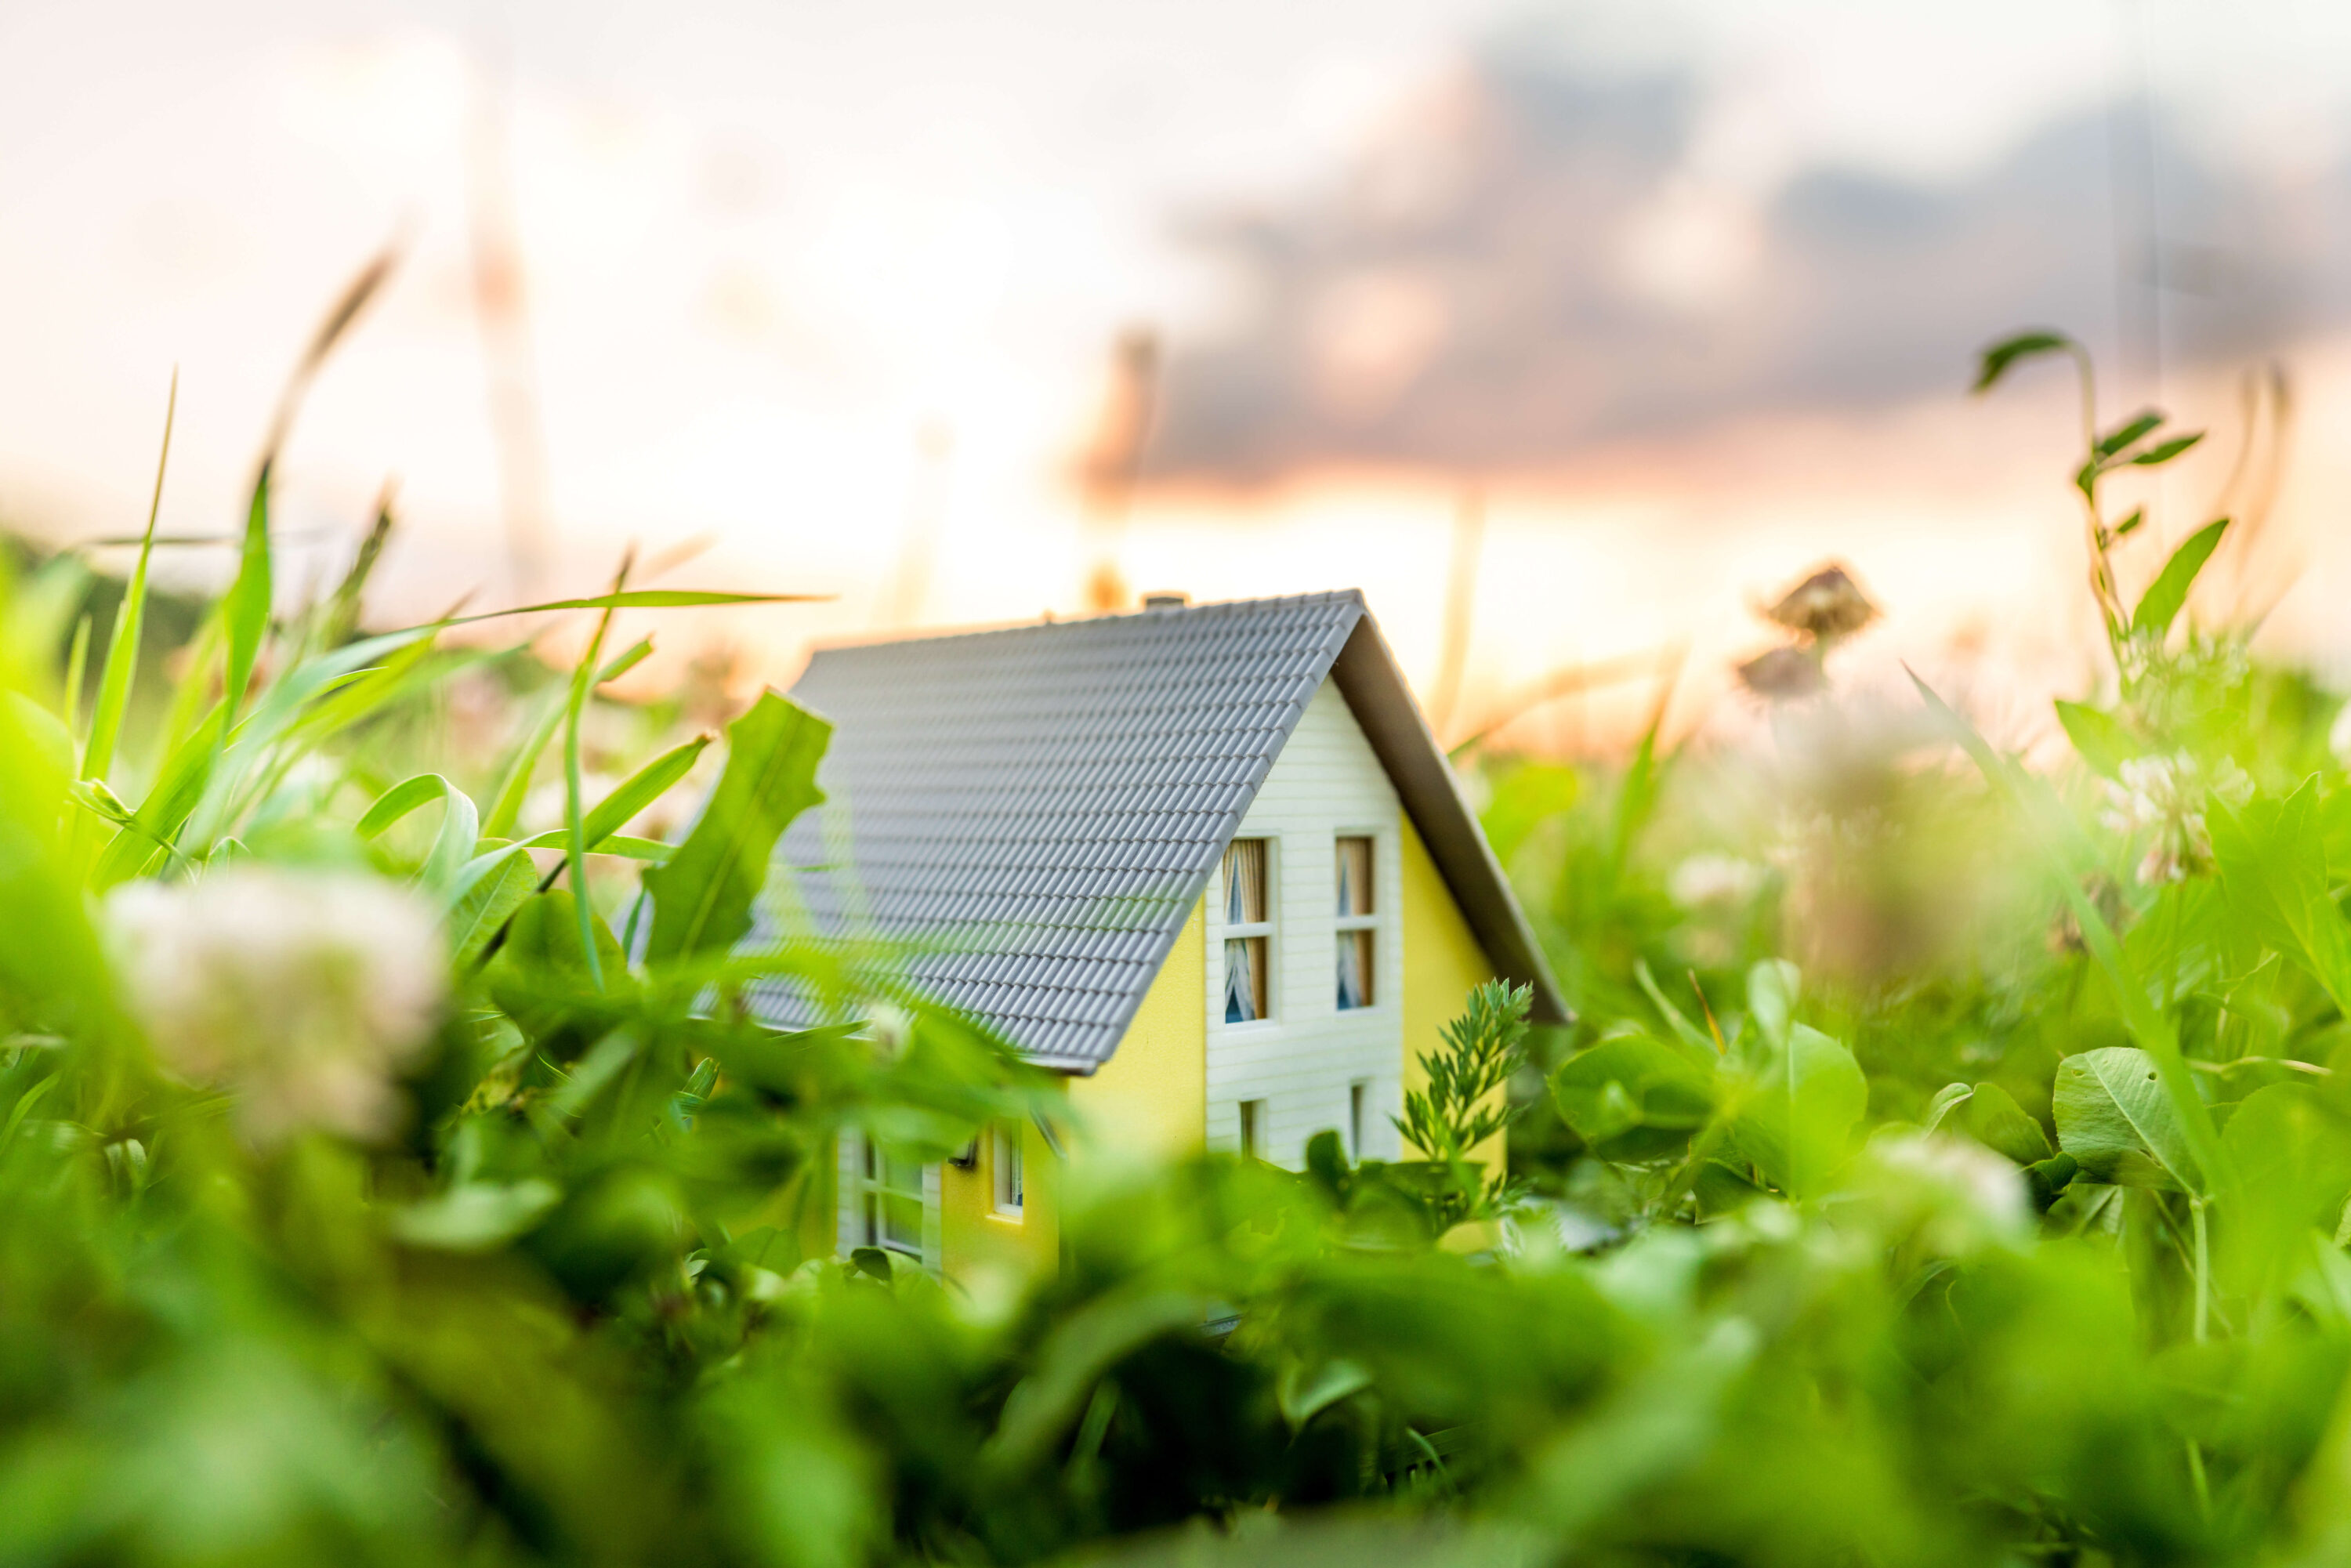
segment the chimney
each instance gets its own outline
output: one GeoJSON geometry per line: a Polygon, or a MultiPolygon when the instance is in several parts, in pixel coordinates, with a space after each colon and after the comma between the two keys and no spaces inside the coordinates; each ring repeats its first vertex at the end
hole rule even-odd
{"type": "Polygon", "coordinates": [[[1188,602],[1188,595],[1179,591],[1155,591],[1145,593],[1143,598],[1143,606],[1146,611],[1155,612],[1175,610],[1186,607],[1188,602]]]}

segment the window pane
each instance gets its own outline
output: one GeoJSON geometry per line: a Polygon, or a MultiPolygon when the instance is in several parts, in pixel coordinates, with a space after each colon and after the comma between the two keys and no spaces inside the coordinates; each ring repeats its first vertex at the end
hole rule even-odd
{"type": "Polygon", "coordinates": [[[1226,854],[1226,920],[1232,925],[1258,924],[1267,920],[1267,841],[1261,839],[1236,839],[1230,844],[1226,854]]]}
{"type": "Polygon", "coordinates": [[[920,1256],[923,1245],[923,1203],[919,1194],[909,1196],[889,1191],[877,1197],[881,1216],[880,1245],[920,1256]]]}
{"type": "Polygon", "coordinates": [[[994,1171],[995,1206],[999,1213],[1017,1214],[1024,1207],[1024,1191],[1021,1132],[1017,1126],[998,1129],[994,1141],[994,1171]]]}
{"type": "Polygon", "coordinates": [[[1336,913],[1342,916],[1360,916],[1374,914],[1373,863],[1373,840],[1367,837],[1340,837],[1336,841],[1336,913]]]}
{"type": "Polygon", "coordinates": [[[882,1186],[893,1193],[913,1197],[919,1204],[923,1192],[923,1166],[919,1160],[884,1155],[877,1178],[882,1186]]]}
{"type": "Polygon", "coordinates": [[[1337,934],[1336,984],[1336,1007],[1343,1010],[1370,1007],[1373,997],[1373,931],[1343,931],[1337,934]]]}
{"type": "Polygon", "coordinates": [[[1252,1021],[1267,1017],[1267,939],[1262,937],[1231,938],[1225,943],[1226,980],[1225,988],[1225,1021],[1231,1023],[1252,1021]]]}

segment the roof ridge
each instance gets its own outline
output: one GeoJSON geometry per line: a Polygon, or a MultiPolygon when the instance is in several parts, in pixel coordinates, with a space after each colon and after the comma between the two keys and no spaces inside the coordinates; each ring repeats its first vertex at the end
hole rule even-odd
{"type": "Polygon", "coordinates": [[[1019,634],[1065,633],[1089,628],[1213,617],[1297,605],[1349,602],[1368,614],[1368,604],[1361,589],[1349,589],[1112,612],[1096,614],[977,625],[913,633],[889,632],[850,636],[812,644],[812,655],[1010,636],[1019,634]]]}

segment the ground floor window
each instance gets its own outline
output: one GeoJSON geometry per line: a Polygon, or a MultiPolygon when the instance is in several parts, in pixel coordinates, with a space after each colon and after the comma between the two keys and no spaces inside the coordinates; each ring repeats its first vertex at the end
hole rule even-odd
{"type": "Polygon", "coordinates": [[[1000,1217],[1018,1219],[1024,1216],[1025,1192],[1021,1128],[1017,1124],[998,1127],[993,1134],[992,1168],[994,1211],[1000,1217]]]}
{"type": "Polygon", "coordinates": [[[939,1179],[936,1166],[889,1152],[860,1134],[847,1134],[842,1137],[841,1240],[844,1248],[872,1247],[896,1252],[933,1268],[937,1264],[939,1179]]]}

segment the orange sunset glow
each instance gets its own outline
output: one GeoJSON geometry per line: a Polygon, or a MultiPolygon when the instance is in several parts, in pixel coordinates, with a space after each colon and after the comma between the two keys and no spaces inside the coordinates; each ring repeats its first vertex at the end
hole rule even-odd
{"type": "MultiPolygon", "coordinates": [[[[2270,610],[2270,644],[2340,667],[2347,461],[2328,435],[2351,410],[2349,26],[2313,10],[2238,37],[2174,7],[1975,7],[1965,18],[1849,5],[1074,5],[709,8],[249,5],[223,16],[121,0],[0,14],[0,49],[16,68],[0,123],[0,520],[51,543],[135,530],[174,366],[183,389],[164,531],[230,528],[281,380],[343,280],[390,243],[394,277],[316,385],[280,469],[285,593],[337,569],[390,481],[402,524],[371,609],[381,622],[602,584],[631,546],[671,585],[824,593],[825,603],[641,618],[663,642],[648,686],[715,642],[735,649],[740,682],[788,684],[812,640],[1075,613],[1154,589],[1213,599],[1361,586],[1445,737],[1573,754],[1618,747],[1672,684],[1671,727],[1750,723],[1729,669],[1771,641],[1755,609],[1822,561],[1844,561],[1885,614],[1840,660],[1866,686],[1935,669],[2029,737],[2045,697],[2098,679],[2079,515],[2066,483],[2080,439],[2070,381],[2037,367],[1988,400],[1965,395],[1975,350],[2015,328],[2062,326],[2099,353],[2107,414],[2152,399],[2213,438],[2145,493],[2153,515],[2137,570],[2224,503],[2252,520],[2199,593],[2270,610]]],[[[213,582],[225,561],[191,546],[167,570],[213,582]]]]}

